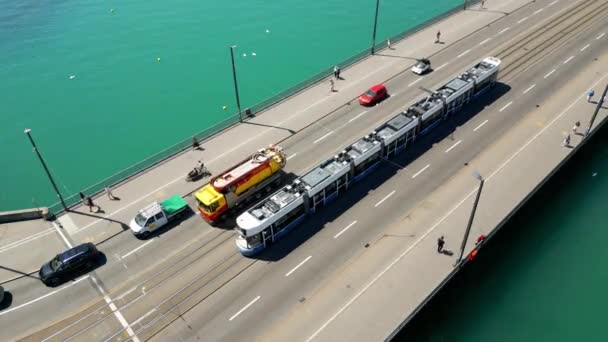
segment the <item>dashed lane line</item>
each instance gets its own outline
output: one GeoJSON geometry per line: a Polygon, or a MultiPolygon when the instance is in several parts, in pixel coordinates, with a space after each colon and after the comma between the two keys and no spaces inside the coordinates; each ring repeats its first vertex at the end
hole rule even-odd
{"type": "Polygon", "coordinates": [[[454,144],[446,150],[445,149],[445,153],[448,153],[449,152],[454,148],[459,145],[462,141],[463,140],[460,140],[454,144]]]}
{"type": "Polygon", "coordinates": [[[500,34],[501,34],[509,30],[510,28],[511,27],[506,27],[508,28],[505,28],[502,30],[497,33],[500,34]]]}
{"type": "Polygon", "coordinates": [[[338,238],[341,235],[346,231],[357,223],[357,220],[355,220],[347,226],[334,236],[334,239],[338,238]]]}
{"type": "MultiPolygon", "coordinates": [[[[354,117],[349,120],[349,124],[350,123],[356,120],[368,112],[367,110],[365,111],[364,111],[354,117]]],[[[391,95],[394,96],[396,95],[391,95]]]]}
{"type": "Polygon", "coordinates": [[[535,15],[543,11],[543,8],[542,8],[540,9],[539,9],[533,12],[534,16],[535,15]]]}
{"type": "Polygon", "coordinates": [[[518,24],[522,23],[528,19],[528,17],[525,17],[521,19],[517,22],[518,24]]]}
{"type": "Polygon", "coordinates": [[[605,33],[600,34],[597,38],[596,36],[596,40],[598,40],[605,36],[605,33]]]}
{"type": "Polygon", "coordinates": [[[535,87],[535,84],[531,85],[530,87],[523,91],[523,94],[525,94],[531,90],[535,87]]]}
{"type": "Polygon", "coordinates": [[[231,317],[230,316],[229,321],[231,321],[233,320],[243,312],[260,299],[261,296],[258,296],[254,299],[231,317]]]}
{"type": "Polygon", "coordinates": [[[419,78],[409,84],[408,87],[411,87],[418,82],[422,80],[422,78],[419,78]]]}
{"type": "Polygon", "coordinates": [[[448,65],[450,63],[445,63],[435,69],[435,71],[437,71],[448,65]]]}
{"type": "Polygon", "coordinates": [[[562,63],[565,64],[566,64],[574,58],[574,56],[571,56],[562,63]]]}
{"type": "Polygon", "coordinates": [[[587,49],[590,45],[591,44],[588,44],[586,45],[579,50],[582,52],[587,49]]]}
{"type": "Polygon", "coordinates": [[[330,135],[333,134],[333,131],[331,131],[327,133],[318,139],[313,142],[313,144],[315,144],[321,141],[330,135]]]}
{"type": "Polygon", "coordinates": [[[544,76],[544,79],[548,78],[549,76],[553,74],[556,70],[557,69],[554,69],[552,70],[544,76]]]}
{"type": "Polygon", "coordinates": [[[430,164],[427,164],[427,165],[412,176],[412,178],[415,178],[423,172],[428,168],[430,167],[430,164]]]}
{"type": "Polygon", "coordinates": [[[485,44],[486,43],[492,39],[490,38],[488,38],[484,40],[477,45],[481,45],[480,46],[485,44]]]}
{"type": "Polygon", "coordinates": [[[287,160],[289,160],[297,155],[297,151],[296,153],[294,153],[287,157],[287,160]]]}
{"type": "Polygon", "coordinates": [[[134,253],[143,248],[156,240],[153,239],[141,245],[129,252],[122,256],[120,257],[123,259],[134,253]]]}
{"type": "Polygon", "coordinates": [[[305,263],[311,259],[312,257],[313,256],[309,256],[306,258],[292,269],[287,273],[286,272],[285,277],[288,277],[305,263]]]}
{"type": "Polygon", "coordinates": [[[476,132],[478,130],[488,122],[488,120],[486,120],[484,121],[476,127],[475,127],[473,131],[476,132]]]}
{"type": "Polygon", "coordinates": [[[470,49],[467,50],[457,56],[457,58],[459,58],[464,56],[470,52],[472,50],[470,49]]]}
{"type": "Polygon", "coordinates": [[[378,207],[380,205],[386,200],[393,195],[396,191],[394,189],[392,192],[387,195],[374,205],[374,207],[378,207]]]}
{"type": "Polygon", "coordinates": [[[503,106],[499,111],[500,112],[504,111],[507,108],[514,102],[512,101],[510,101],[510,102],[503,106]]]}

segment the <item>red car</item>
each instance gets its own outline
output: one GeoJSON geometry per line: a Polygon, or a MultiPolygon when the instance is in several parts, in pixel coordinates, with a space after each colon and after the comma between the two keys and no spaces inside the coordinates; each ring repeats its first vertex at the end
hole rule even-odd
{"type": "Polygon", "coordinates": [[[359,103],[364,106],[371,106],[383,100],[388,97],[388,94],[386,88],[383,84],[379,84],[372,86],[369,90],[359,96],[359,103]]]}

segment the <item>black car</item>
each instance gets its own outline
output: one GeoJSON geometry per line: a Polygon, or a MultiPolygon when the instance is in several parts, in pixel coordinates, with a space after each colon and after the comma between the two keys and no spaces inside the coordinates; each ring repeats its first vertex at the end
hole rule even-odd
{"type": "Polygon", "coordinates": [[[56,286],[70,279],[73,279],[94,268],[97,264],[100,256],[99,252],[93,243],[84,243],[57,255],[50,261],[42,265],[39,271],[39,275],[42,282],[48,286],[56,286]]]}

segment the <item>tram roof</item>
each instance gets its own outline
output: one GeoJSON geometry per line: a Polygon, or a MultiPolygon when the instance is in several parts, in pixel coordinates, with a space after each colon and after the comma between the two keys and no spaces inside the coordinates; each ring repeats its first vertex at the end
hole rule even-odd
{"type": "Polygon", "coordinates": [[[387,139],[405,127],[410,124],[416,119],[416,115],[410,112],[405,111],[398,114],[377,129],[376,128],[377,136],[383,139],[387,139]]]}
{"type": "Polygon", "coordinates": [[[246,230],[260,228],[261,224],[276,215],[284,208],[288,206],[297,200],[302,196],[303,189],[296,185],[291,184],[282,188],[264,200],[237,217],[237,223],[240,228],[246,230]]]}

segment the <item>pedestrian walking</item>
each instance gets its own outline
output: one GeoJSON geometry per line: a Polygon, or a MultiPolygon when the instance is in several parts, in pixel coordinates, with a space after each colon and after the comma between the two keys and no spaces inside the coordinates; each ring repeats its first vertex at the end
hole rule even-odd
{"type": "Polygon", "coordinates": [[[575,134],[576,136],[577,132],[577,131],[581,124],[580,125],[580,121],[577,121],[574,125],[572,129],[574,135],[575,134]]]}
{"type": "Polygon", "coordinates": [[[444,240],[444,236],[442,235],[437,241],[437,249],[438,253],[442,253],[443,251],[444,246],[445,242],[444,240]]]}
{"type": "Polygon", "coordinates": [[[118,198],[114,196],[109,186],[105,186],[104,189],[107,195],[110,200],[117,200],[118,198]]]}
{"type": "Polygon", "coordinates": [[[335,79],[338,79],[338,67],[336,64],[333,69],[333,74],[335,79]]]}
{"type": "Polygon", "coordinates": [[[569,147],[570,145],[570,143],[571,137],[569,133],[564,140],[564,147],[569,147]]]}
{"type": "Polygon", "coordinates": [[[393,50],[392,49],[390,38],[388,39],[387,40],[387,46],[389,50],[393,50]]]}
{"type": "Polygon", "coordinates": [[[94,211],[91,209],[94,207],[96,208],[95,212],[97,212],[101,209],[99,205],[96,205],[93,201],[92,197],[88,196],[85,198],[85,202],[86,204],[89,208],[89,212],[90,212],[94,211]]]}
{"type": "Polygon", "coordinates": [[[330,92],[335,92],[335,83],[333,79],[330,79],[330,92]]]}
{"type": "Polygon", "coordinates": [[[591,102],[591,98],[592,99],[594,95],[594,91],[592,88],[588,93],[587,102],[591,102]]]}
{"type": "Polygon", "coordinates": [[[437,31],[436,35],[436,39],[435,43],[440,43],[441,32],[439,31],[437,31]]]}
{"type": "Polygon", "coordinates": [[[79,195],[82,203],[85,204],[85,202],[86,196],[82,193],[84,192],[79,192],[79,195]]]}
{"type": "Polygon", "coordinates": [[[481,0],[481,8],[484,9],[485,7],[484,8],[485,2],[485,0],[481,0]]]}
{"type": "Polygon", "coordinates": [[[192,145],[193,149],[197,150],[200,149],[200,146],[198,141],[196,137],[193,137],[192,140],[192,145]]]}

